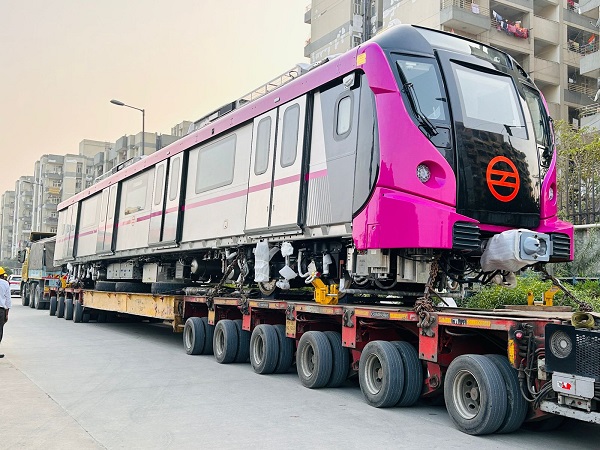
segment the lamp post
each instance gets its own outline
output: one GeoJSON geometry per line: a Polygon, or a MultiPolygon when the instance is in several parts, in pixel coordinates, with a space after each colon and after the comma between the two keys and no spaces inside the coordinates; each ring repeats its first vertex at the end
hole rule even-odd
{"type": "Polygon", "coordinates": [[[145,111],[146,110],[129,105],[128,105],[118,100],[113,99],[109,101],[111,103],[118,106],[123,106],[131,108],[142,112],[142,155],[139,156],[141,156],[144,154],[145,150],[145,111]]]}

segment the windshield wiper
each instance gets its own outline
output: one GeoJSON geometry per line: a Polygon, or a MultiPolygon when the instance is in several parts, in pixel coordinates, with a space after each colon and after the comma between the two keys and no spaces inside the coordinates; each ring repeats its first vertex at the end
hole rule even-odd
{"type": "Polygon", "coordinates": [[[430,135],[434,136],[438,134],[436,127],[430,121],[423,113],[418,102],[413,83],[408,82],[401,68],[398,67],[401,80],[403,84],[403,90],[407,96],[412,109],[419,122],[426,130],[430,135]]]}

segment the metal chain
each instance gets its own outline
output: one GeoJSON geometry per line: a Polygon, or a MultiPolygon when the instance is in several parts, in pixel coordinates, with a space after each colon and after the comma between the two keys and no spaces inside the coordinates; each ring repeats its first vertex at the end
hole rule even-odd
{"type": "Polygon", "coordinates": [[[422,335],[433,336],[433,333],[431,327],[435,322],[435,317],[430,313],[436,312],[431,298],[431,294],[433,290],[433,285],[438,274],[439,270],[438,262],[439,258],[438,254],[431,264],[429,277],[425,287],[424,296],[420,298],[415,302],[414,309],[419,318],[417,326],[422,329],[422,335]]]}
{"type": "Polygon", "coordinates": [[[557,287],[563,291],[565,295],[575,302],[579,306],[579,311],[584,312],[593,312],[594,310],[592,306],[588,303],[584,301],[578,299],[567,289],[563,285],[560,280],[555,277],[547,272],[547,268],[543,265],[539,270],[545,275],[546,279],[550,279],[557,287]]]}

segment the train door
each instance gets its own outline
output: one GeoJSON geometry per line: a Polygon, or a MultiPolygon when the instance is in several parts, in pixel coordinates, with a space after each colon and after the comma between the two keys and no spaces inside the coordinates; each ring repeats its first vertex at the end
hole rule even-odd
{"type": "Polygon", "coordinates": [[[167,176],[168,160],[164,160],[156,165],[155,172],[153,194],[150,216],[149,232],[148,245],[155,245],[161,243],[163,220],[165,193],[165,181],[167,176]]]}
{"type": "Polygon", "coordinates": [[[114,222],[114,215],[115,211],[118,185],[115,184],[103,190],[100,207],[100,216],[97,236],[96,251],[99,254],[111,252],[113,250],[112,241],[114,222]]]}
{"type": "Polygon", "coordinates": [[[299,229],[299,199],[301,190],[305,119],[306,111],[306,97],[301,97],[280,107],[276,110],[257,118],[253,140],[253,148],[249,184],[248,203],[246,217],[246,231],[250,232],[267,229],[270,231],[299,229]],[[270,128],[266,127],[269,122],[270,128]]]}
{"type": "Polygon", "coordinates": [[[74,203],[68,207],[67,214],[67,224],[68,228],[67,239],[67,246],[66,257],[71,258],[75,256],[76,243],[75,243],[77,231],[77,223],[78,217],[79,203],[74,203]]]}
{"type": "Polygon", "coordinates": [[[168,174],[167,192],[165,198],[164,219],[163,224],[162,243],[167,244],[177,242],[179,235],[179,231],[181,223],[181,213],[180,202],[183,195],[182,191],[183,182],[182,184],[184,161],[185,153],[180,153],[170,158],[170,168],[168,174]]]}

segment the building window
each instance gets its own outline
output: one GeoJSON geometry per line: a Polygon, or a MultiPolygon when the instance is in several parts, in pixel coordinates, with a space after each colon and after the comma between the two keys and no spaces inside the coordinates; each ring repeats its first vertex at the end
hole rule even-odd
{"type": "Polygon", "coordinates": [[[82,185],[81,180],[82,179],[77,179],[75,184],[75,188],[78,190],[80,190],[82,185]]]}
{"type": "Polygon", "coordinates": [[[76,172],[78,174],[82,174],[83,168],[83,164],[81,163],[77,163],[76,172]]]}

